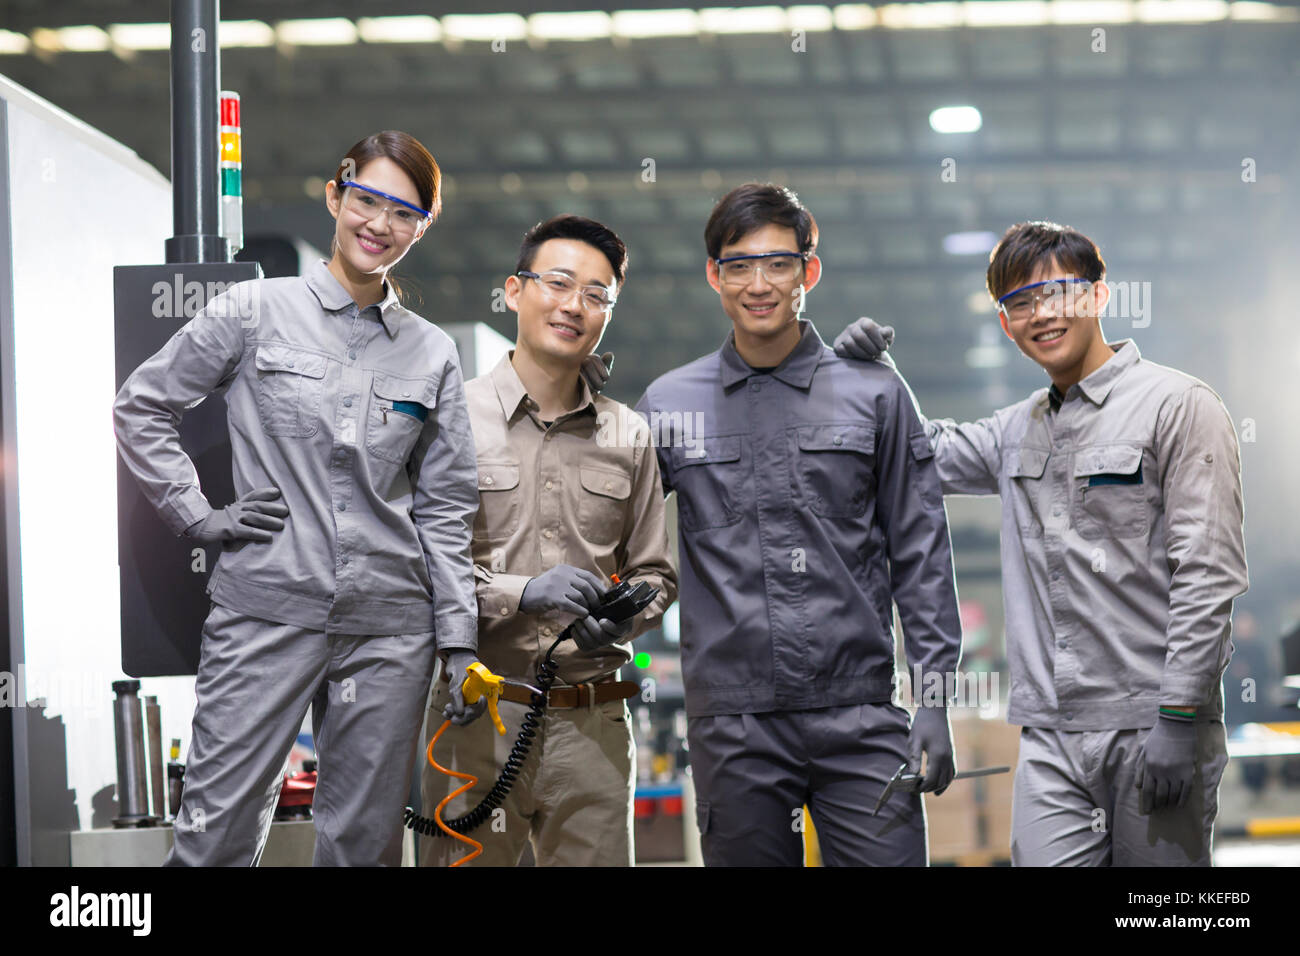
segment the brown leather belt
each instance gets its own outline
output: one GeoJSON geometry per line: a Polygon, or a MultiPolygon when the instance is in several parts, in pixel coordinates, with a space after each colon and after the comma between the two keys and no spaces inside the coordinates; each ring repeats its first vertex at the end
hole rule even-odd
{"type": "MultiPolygon", "coordinates": [[[[599,682],[568,686],[553,687],[549,692],[548,707],[561,708],[589,707],[615,700],[625,700],[637,695],[641,689],[637,682],[605,679],[599,682]]],[[[505,684],[502,689],[501,699],[526,705],[531,703],[531,692],[525,688],[511,684],[505,684]]],[[[445,669],[441,676],[442,681],[450,683],[445,669]]]]}

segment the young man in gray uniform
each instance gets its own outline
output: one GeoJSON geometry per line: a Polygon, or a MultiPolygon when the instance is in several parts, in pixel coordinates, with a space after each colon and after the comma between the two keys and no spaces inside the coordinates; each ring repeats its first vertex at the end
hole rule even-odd
{"type": "MultiPolygon", "coordinates": [[[[1005,334],[1052,378],[1050,386],[975,423],[927,422],[945,493],[1002,496],[1002,571],[1011,690],[1008,721],[1023,725],[1013,804],[1011,856],[1015,865],[1209,866],[1218,784],[1227,762],[1221,679],[1231,653],[1231,602],[1247,589],[1239,453],[1232,421],[1214,391],[1190,376],[1142,359],[1132,340],[1106,344],[1099,324],[1109,296],[1103,259],[1094,243],[1077,231],[1048,221],[1012,226],[993,251],[987,279],[1005,334]]],[[[892,339],[892,330],[863,319],[836,340],[840,354],[875,359],[892,339]]]]}
{"type": "MultiPolygon", "coordinates": [[[[658,465],[643,422],[625,406],[592,391],[578,373],[603,334],[627,268],[625,245],[609,228],[585,217],[559,216],[537,225],[525,235],[514,274],[505,280],[505,303],[519,315],[516,346],[492,371],[467,383],[466,394],[477,454],[480,504],[472,538],[479,613],[479,652],[486,667],[502,676],[533,683],[539,662],[567,624],[575,621],[580,635],[557,648],[558,680],[526,763],[496,819],[472,832],[484,850],[469,866],[515,866],[530,838],[538,865],[627,866],[633,864],[634,746],[625,700],[640,691],[639,684],[617,680],[618,669],[631,660],[630,640],[656,626],[676,594],[658,465]],[[622,625],[589,614],[612,586],[611,574],[661,589],[654,602],[622,625]]],[[[444,817],[459,816],[477,804],[492,788],[524,720],[530,693],[509,684],[498,709],[508,732],[500,736],[488,719],[446,734],[433,756],[447,768],[478,777],[478,785],[449,804],[444,817]]],[[[440,773],[424,760],[421,797],[427,813],[463,782],[440,773]]],[[[421,865],[446,865],[466,855],[463,843],[426,835],[420,842],[421,865]]],[[[439,682],[428,714],[430,734],[440,725],[450,688],[439,682]]]]}
{"type": "Polygon", "coordinates": [[[920,707],[909,731],[908,714],[891,702],[895,678],[891,598],[899,604],[909,663],[925,675],[955,673],[960,654],[960,631],[947,524],[932,453],[906,385],[896,373],[881,365],[839,360],[798,313],[820,275],[815,221],[791,191],[753,182],[733,190],[716,205],[706,228],[707,276],[734,328],[720,350],[656,379],[638,404],[657,442],[665,491],[676,491],[682,565],[682,647],[690,755],[705,862],[710,865],[799,865],[802,860],[801,815],[808,804],[828,864],[925,865],[925,822],[919,793],[895,794],[875,818],[870,814],[890,778],[905,760],[918,772],[926,754],[923,790],[941,792],[956,773],[945,707],[920,707]]]}

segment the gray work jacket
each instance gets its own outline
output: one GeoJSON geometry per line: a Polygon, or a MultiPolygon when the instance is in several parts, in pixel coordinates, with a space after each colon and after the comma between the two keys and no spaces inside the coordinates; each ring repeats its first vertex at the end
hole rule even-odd
{"type": "Polygon", "coordinates": [[[201,491],[193,464],[181,446],[176,428],[184,412],[212,393],[226,394],[235,494],[266,486],[279,487],[290,515],[270,542],[227,542],[206,586],[213,601],[260,618],[342,634],[375,635],[436,631],[439,647],[476,647],[477,617],[471,550],[472,525],[478,504],[475,453],[455,344],[443,331],[401,306],[390,287],[385,301],[360,310],[321,260],[303,276],[238,283],[216,297],[124,382],[113,407],[119,451],[150,502],[177,535],[228,502],[210,503],[201,491]]]}
{"type": "Polygon", "coordinates": [[[1009,722],[1076,732],[1152,727],[1160,705],[1193,705],[1202,720],[1223,719],[1221,678],[1231,654],[1230,625],[1232,601],[1247,590],[1239,452],[1233,424],[1217,395],[1201,381],[1141,358],[1136,344],[1125,339],[1102,366],[1067,391],[1056,410],[1047,388],[978,422],[959,424],[943,419],[926,423],[945,493],[1002,496],[1001,560],[1010,681],[1009,722]]]}
{"type": "Polygon", "coordinates": [[[909,665],[924,675],[955,673],[960,653],[960,629],[946,516],[931,449],[910,392],[899,374],[881,364],[842,361],[804,320],[801,340],[771,374],[754,371],[736,352],[733,333],[720,350],[654,380],[637,406],[656,441],[665,492],[676,491],[679,522],[682,660],[689,716],[818,708],[890,700],[895,681],[892,600],[898,604],[909,665]]]}

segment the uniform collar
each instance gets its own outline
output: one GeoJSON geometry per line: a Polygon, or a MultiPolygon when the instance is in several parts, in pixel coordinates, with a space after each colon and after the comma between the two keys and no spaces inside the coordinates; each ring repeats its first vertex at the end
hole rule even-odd
{"type": "MultiPolygon", "coordinates": [[[[794,387],[805,389],[809,387],[814,373],[822,358],[826,346],[809,320],[798,320],[802,335],[795,347],[771,373],[776,378],[794,387]]],[[[723,388],[729,388],[757,373],[739,354],[735,346],[735,333],[733,328],[721,349],[721,373],[723,388]]]]}
{"type": "Polygon", "coordinates": [[[1081,393],[1096,405],[1102,405],[1119,378],[1128,368],[1135,365],[1141,358],[1139,350],[1135,342],[1129,338],[1108,346],[1115,352],[1114,356],[1077,384],[1081,393]]]}
{"type": "MultiPolygon", "coordinates": [[[[354,304],[353,299],[329,270],[327,262],[323,259],[317,261],[310,266],[305,278],[309,289],[316,295],[323,308],[330,311],[339,311],[354,304]]],[[[390,337],[395,337],[399,327],[402,308],[392,284],[385,280],[384,287],[386,293],[385,298],[375,306],[379,312],[380,318],[390,337]]]]}
{"type": "MultiPolygon", "coordinates": [[[[510,349],[499,361],[490,373],[490,378],[495,389],[507,422],[511,420],[522,404],[529,412],[536,412],[539,406],[528,394],[511,361],[515,350],[510,349]]],[[[594,397],[585,379],[579,374],[581,397],[577,410],[566,414],[570,415],[591,408],[594,412],[594,397]]]]}

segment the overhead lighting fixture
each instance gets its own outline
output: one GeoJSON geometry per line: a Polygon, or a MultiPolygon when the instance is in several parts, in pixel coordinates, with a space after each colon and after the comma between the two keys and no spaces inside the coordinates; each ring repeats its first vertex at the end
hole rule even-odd
{"type": "Polygon", "coordinates": [[[978,27],[1039,26],[1049,23],[1049,5],[1043,0],[984,0],[984,2],[970,2],[963,3],[963,10],[966,26],[978,27]]]}
{"type": "Polygon", "coordinates": [[[833,13],[834,26],[838,30],[846,31],[868,29],[878,25],[876,10],[868,4],[843,4],[835,7],[833,13]]]}
{"type": "Polygon", "coordinates": [[[1230,13],[1230,18],[1234,20],[1251,21],[1276,21],[1295,22],[1300,21],[1300,9],[1292,7],[1282,7],[1275,3],[1255,2],[1251,0],[1240,0],[1231,4],[1230,13]]]}
{"type": "Polygon", "coordinates": [[[610,38],[612,31],[612,22],[609,14],[601,11],[586,11],[566,13],[538,13],[529,17],[527,23],[529,35],[537,39],[563,41],[584,41],[610,38]]]}
{"type": "Polygon", "coordinates": [[[945,134],[974,132],[980,129],[982,125],[982,118],[978,109],[972,106],[949,106],[935,109],[930,113],[929,122],[932,129],[936,132],[945,134]]]}
{"type": "Polygon", "coordinates": [[[0,30],[0,54],[21,54],[26,53],[31,45],[29,38],[23,34],[6,30],[0,30]]]}
{"type": "Polygon", "coordinates": [[[1137,0],[1136,6],[1137,20],[1144,22],[1208,22],[1225,19],[1228,14],[1228,3],[1223,0],[1137,0]]]}
{"type": "Polygon", "coordinates": [[[1063,24],[1127,23],[1132,21],[1134,17],[1132,0],[1053,0],[1050,4],[1050,17],[1053,24],[1063,24]]]}
{"type": "Polygon", "coordinates": [[[699,24],[701,32],[716,34],[766,33],[787,31],[787,18],[785,10],[778,6],[763,6],[743,8],[708,8],[700,10],[699,24]]]}
{"type": "Polygon", "coordinates": [[[942,245],[945,252],[951,255],[979,255],[988,253],[995,245],[998,237],[991,231],[968,231],[948,234],[942,239],[942,245]]]}
{"type": "Polygon", "coordinates": [[[832,30],[834,24],[834,17],[830,7],[823,5],[797,5],[787,8],[787,23],[790,30],[800,30],[808,32],[820,32],[832,30]]]}
{"type": "Polygon", "coordinates": [[[442,34],[441,25],[435,17],[421,15],[362,18],[357,21],[357,30],[361,40],[367,43],[424,43],[440,41],[442,34]]]}
{"type": "Polygon", "coordinates": [[[964,21],[962,4],[953,2],[912,3],[901,3],[887,4],[877,9],[881,26],[892,29],[923,29],[960,27],[964,21]]]}
{"type": "Polygon", "coordinates": [[[286,20],[278,22],[275,27],[277,39],[282,43],[295,46],[344,45],[354,44],[357,40],[357,28],[353,22],[345,18],[316,18],[312,19],[286,20]]]}
{"type": "Polygon", "coordinates": [[[614,37],[629,39],[674,36],[693,36],[699,33],[698,15],[692,9],[668,9],[664,10],[630,10],[618,11],[612,14],[611,32],[614,37]]]}
{"type": "Polygon", "coordinates": [[[73,26],[55,29],[38,28],[32,31],[31,43],[39,50],[52,53],[65,52],[96,52],[108,50],[111,44],[108,33],[97,26],[73,26]]]}
{"type": "Polygon", "coordinates": [[[457,14],[444,16],[441,20],[444,39],[455,41],[472,41],[489,42],[497,40],[524,40],[527,36],[527,21],[518,14],[508,13],[506,14],[457,14]]]}
{"type": "Polygon", "coordinates": [[[268,23],[256,20],[239,20],[237,21],[221,21],[218,27],[219,42],[222,49],[241,47],[247,48],[274,46],[276,33],[268,23]]]}
{"type": "Polygon", "coordinates": [[[120,49],[133,51],[170,49],[171,40],[171,28],[169,23],[129,23],[109,25],[108,32],[112,45],[120,49]]]}

